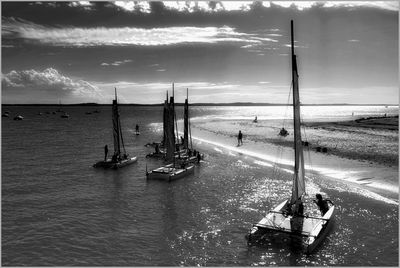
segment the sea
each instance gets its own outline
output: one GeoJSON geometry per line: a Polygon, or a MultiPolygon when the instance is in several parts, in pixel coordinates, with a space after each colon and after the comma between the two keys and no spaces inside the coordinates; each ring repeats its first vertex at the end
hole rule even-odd
{"type": "MultiPolygon", "coordinates": [[[[61,106],[71,117],[62,119],[58,106],[2,106],[2,112],[8,110],[11,117],[2,117],[1,169],[2,201],[1,230],[2,240],[1,261],[3,266],[300,266],[399,266],[399,227],[398,200],[379,198],[375,195],[367,195],[354,190],[354,185],[341,180],[326,180],[307,177],[306,184],[311,193],[321,192],[336,204],[336,208],[329,234],[312,254],[306,255],[287,238],[249,246],[245,238],[253,223],[257,222],[273,207],[290,196],[292,174],[268,165],[260,165],[255,156],[244,153],[231,153],[204,137],[193,138],[193,146],[206,156],[191,176],[171,182],[146,180],[146,170],[161,166],[163,161],[145,157],[154,149],[144,145],[161,140],[162,106],[120,106],[120,113],[126,151],[132,156],[138,156],[138,162],[117,170],[103,170],[91,166],[104,158],[104,144],[113,149],[111,106],[61,106]],[[140,126],[141,135],[134,135],[136,123],[140,126]],[[17,114],[25,118],[20,121],[12,120],[17,114]]],[[[193,106],[190,111],[192,127],[200,120],[231,120],[238,119],[279,120],[291,114],[291,110],[280,106],[251,107],[223,106],[193,106]]],[[[359,117],[398,115],[398,106],[306,106],[302,108],[303,118],[311,121],[344,120],[359,117]]],[[[177,107],[177,118],[181,119],[182,107],[177,107]]]]}

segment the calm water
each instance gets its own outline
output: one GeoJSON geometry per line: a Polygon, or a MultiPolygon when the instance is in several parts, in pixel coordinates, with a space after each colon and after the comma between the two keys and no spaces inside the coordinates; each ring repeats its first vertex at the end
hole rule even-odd
{"type": "MultiPolygon", "coordinates": [[[[158,167],[162,162],[144,157],[151,150],[143,145],[148,142],[159,141],[161,136],[150,123],[161,122],[162,114],[161,107],[122,107],[121,113],[127,151],[139,158],[137,163],[116,171],[91,168],[92,164],[103,158],[103,146],[112,144],[110,107],[100,107],[98,114],[85,115],[86,111],[95,110],[87,107],[63,107],[71,115],[69,119],[62,119],[59,115],[45,114],[46,111],[55,111],[58,107],[2,107],[11,111],[12,116],[20,114],[26,118],[22,121],[14,121],[10,118],[2,118],[2,266],[45,266],[136,266],[147,265],[226,266],[289,265],[398,266],[398,206],[355,193],[345,182],[319,179],[308,179],[308,193],[324,192],[337,204],[334,224],[330,234],[314,254],[306,256],[285,242],[256,247],[248,247],[244,237],[253,223],[261,219],[265,212],[291,193],[291,175],[282,171],[277,178],[273,168],[256,164],[255,159],[245,155],[234,156],[222,148],[217,148],[204,142],[193,144],[206,155],[205,162],[195,169],[195,175],[173,182],[145,181],[145,169],[158,167]],[[135,124],[141,125],[141,136],[133,135],[135,124]],[[39,117],[38,111],[45,113],[39,117]]],[[[252,118],[257,114],[259,119],[278,119],[287,109],[280,107],[198,107],[191,110],[194,118],[252,118]]],[[[397,107],[356,107],[328,108],[304,107],[303,112],[308,119],[347,118],[354,112],[358,116],[397,114],[397,107]]]]}

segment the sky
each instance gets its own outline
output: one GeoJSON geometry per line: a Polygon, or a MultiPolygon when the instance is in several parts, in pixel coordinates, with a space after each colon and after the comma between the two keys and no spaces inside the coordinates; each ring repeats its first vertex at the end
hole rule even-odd
{"type": "Polygon", "coordinates": [[[173,82],[176,102],[183,102],[188,87],[190,103],[226,103],[235,102],[288,103],[291,85],[290,40],[290,20],[294,20],[295,50],[298,62],[300,99],[303,104],[349,103],[354,104],[399,104],[398,50],[399,32],[398,23],[399,1],[294,1],[255,1],[173,1],[157,2],[135,1],[97,2],[11,2],[1,1],[2,20],[1,61],[2,83],[1,96],[2,104],[48,104],[61,102],[65,104],[93,102],[105,104],[111,103],[116,86],[120,103],[156,104],[164,101],[167,90],[171,95],[173,82]]]}

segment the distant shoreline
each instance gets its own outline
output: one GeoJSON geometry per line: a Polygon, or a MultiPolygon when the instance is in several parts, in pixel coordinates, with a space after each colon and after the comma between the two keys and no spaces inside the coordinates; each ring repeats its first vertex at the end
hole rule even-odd
{"type": "MultiPolygon", "coordinates": [[[[286,104],[280,103],[193,103],[189,106],[292,106],[286,104]]],[[[84,103],[80,103],[76,104],[2,104],[2,106],[111,106],[112,104],[85,103],[84,103]]],[[[399,104],[355,104],[339,103],[334,104],[301,104],[301,106],[388,106],[395,107],[399,104]]],[[[155,104],[133,104],[135,103],[128,104],[120,103],[119,106],[147,106],[151,107],[156,106],[163,106],[163,103],[155,104]]],[[[175,103],[176,106],[183,106],[185,103],[175,103]]]]}

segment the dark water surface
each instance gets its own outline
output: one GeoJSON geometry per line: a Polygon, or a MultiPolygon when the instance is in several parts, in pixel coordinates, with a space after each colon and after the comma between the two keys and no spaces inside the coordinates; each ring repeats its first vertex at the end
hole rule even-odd
{"type": "MultiPolygon", "coordinates": [[[[289,173],[276,179],[272,168],[254,164],[254,159],[245,155],[233,156],[223,150],[205,143],[193,144],[206,155],[205,162],[196,168],[194,175],[171,183],[145,180],[146,164],[150,169],[161,165],[160,161],[144,157],[151,150],[143,145],[148,142],[159,141],[161,136],[149,124],[162,121],[161,107],[121,107],[121,115],[127,152],[138,157],[138,162],[132,165],[116,171],[91,168],[93,163],[103,158],[103,145],[108,144],[112,148],[111,107],[99,107],[100,113],[86,115],[93,107],[63,107],[70,115],[70,119],[62,119],[59,114],[44,114],[48,111],[55,111],[58,107],[6,107],[14,114],[22,114],[26,119],[14,122],[11,118],[2,118],[2,265],[7,266],[85,266],[136,266],[149,265],[224,266],[291,265],[398,266],[398,206],[348,191],[346,183],[310,178],[307,185],[328,195],[336,203],[335,221],[330,234],[320,247],[309,257],[284,242],[249,248],[244,237],[253,223],[261,219],[265,212],[290,194],[292,177],[289,173]],[[141,125],[141,136],[133,135],[135,124],[141,125]]],[[[193,111],[193,116],[222,115],[221,110],[201,108],[193,111]]]]}

